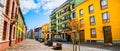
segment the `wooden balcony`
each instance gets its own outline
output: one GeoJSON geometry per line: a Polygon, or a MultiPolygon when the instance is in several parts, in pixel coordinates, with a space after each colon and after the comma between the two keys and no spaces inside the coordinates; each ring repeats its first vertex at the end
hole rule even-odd
{"type": "Polygon", "coordinates": [[[10,21],[10,22],[12,25],[16,23],[17,21],[17,19],[16,18],[12,18],[10,21]]]}

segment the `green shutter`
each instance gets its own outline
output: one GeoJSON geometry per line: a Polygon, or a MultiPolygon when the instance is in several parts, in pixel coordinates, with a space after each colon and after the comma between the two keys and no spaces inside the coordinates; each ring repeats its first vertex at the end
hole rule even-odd
{"type": "Polygon", "coordinates": [[[77,5],[83,2],[84,1],[86,0],[76,0],[75,4],[77,5]]]}

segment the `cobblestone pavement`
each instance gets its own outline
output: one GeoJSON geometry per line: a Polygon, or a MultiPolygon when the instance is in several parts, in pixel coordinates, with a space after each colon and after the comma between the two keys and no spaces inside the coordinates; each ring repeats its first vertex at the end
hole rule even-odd
{"type": "MultiPolygon", "coordinates": [[[[71,45],[73,44],[61,42],[63,47],[63,49],[61,50],[53,50],[52,47],[45,46],[44,44],[39,42],[32,39],[28,39],[24,40],[24,41],[20,43],[5,50],[6,51],[72,51],[73,46],[71,45]]],[[[81,44],[80,49],[80,51],[120,51],[119,45],[118,47],[113,47],[115,46],[111,47],[105,47],[98,44],[99,45],[89,44],[81,44]]],[[[56,44],[56,42],[53,43],[56,44]]]]}
{"type": "Polygon", "coordinates": [[[34,40],[30,39],[27,39],[22,42],[18,44],[7,49],[4,51],[73,51],[70,49],[64,48],[61,50],[53,50],[52,47],[45,46],[44,44],[34,40]]]}

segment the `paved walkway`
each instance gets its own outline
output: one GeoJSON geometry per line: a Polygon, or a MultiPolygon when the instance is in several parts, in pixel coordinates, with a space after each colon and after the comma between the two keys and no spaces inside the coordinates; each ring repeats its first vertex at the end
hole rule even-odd
{"type": "MultiPolygon", "coordinates": [[[[32,39],[27,39],[22,42],[16,45],[5,50],[6,51],[72,51],[72,44],[70,43],[66,43],[62,42],[63,46],[62,44],[63,48],[62,50],[53,50],[52,47],[45,46],[44,44],[39,42],[32,39]]],[[[100,44],[101,45],[97,44],[98,45],[92,44],[81,44],[80,49],[80,51],[120,51],[120,46],[115,46],[105,47],[100,44]]],[[[54,44],[56,43],[55,41],[54,44]]]]}
{"type": "MultiPolygon", "coordinates": [[[[81,43],[80,46],[80,51],[120,51],[120,44],[115,44],[111,46],[106,46],[100,43],[81,43]]],[[[63,45],[63,47],[68,48],[69,48],[69,49],[73,47],[71,43],[72,42],[61,42],[63,45]]]]}
{"type": "Polygon", "coordinates": [[[27,39],[22,42],[16,45],[5,50],[6,51],[73,51],[70,49],[63,48],[62,50],[53,50],[52,47],[45,46],[44,44],[34,40],[30,39],[27,39]]]}

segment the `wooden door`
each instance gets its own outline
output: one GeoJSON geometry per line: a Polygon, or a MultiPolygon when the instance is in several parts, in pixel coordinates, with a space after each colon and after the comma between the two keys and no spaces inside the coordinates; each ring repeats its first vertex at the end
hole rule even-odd
{"type": "Polygon", "coordinates": [[[80,36],[79,34],[80,42],[84,42],[85,40],[84,34],[84,30],[80,30],[80,36]]]}
{"type": "Polygon", "coordinates": [[[106,26],[104,27],[103,27],[104,39],[104,43],[112,43],[112,38],[111,31],[111,27],[110,26],[106,26]]]}

